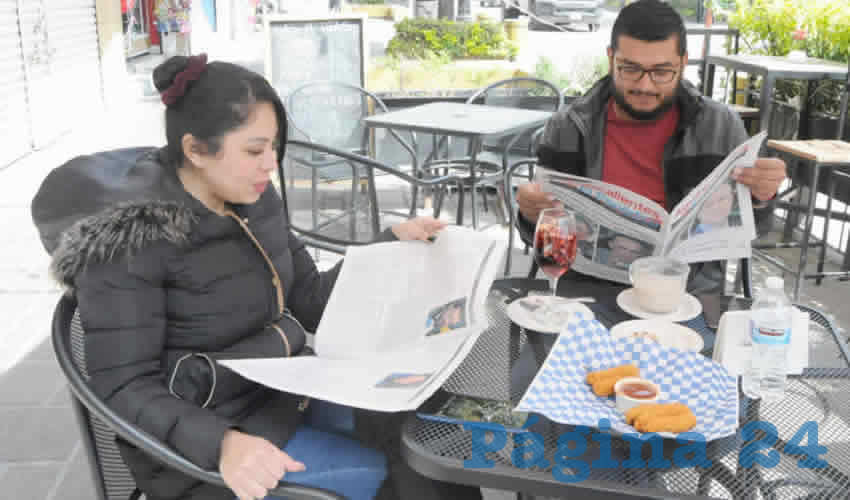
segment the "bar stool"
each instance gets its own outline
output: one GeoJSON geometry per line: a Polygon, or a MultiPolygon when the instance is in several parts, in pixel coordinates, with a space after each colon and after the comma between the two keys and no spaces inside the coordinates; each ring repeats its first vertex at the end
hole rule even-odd
{"type": "Polygon", "coordinates": [[[809,193],[807,206],[783,201],[792,191],[799,190],[800,186],[794,186],[782,193],[778,194],[776,206],[788,210],[783,238],[786,241],[790,240],[796,220],[796,212],[806,211],[805,229],[801,241],[775,244],[753,244],[753,253],[796,277],[792,300],[798,300],[802,279],[815,279],[818,286],[824,278],[850,279],[850,244],[845,251],[845,257],[841,272],[828,273],[823,270],[826,253],[829,227],[832,218],[837,218],[846,222],[850,220],[846,215],[832,212],[832,205],[837,179],[850,180],[850,174],[835,170],[850,169],[850,143],[843,141],[845,125],[850,97],[850,60],[848,60],[848,71],[841,98],[837,138],[833,140],[768,141],[767,147],[790,160],[809,166],[809,193]],[[798,267],[793,270],[759,250],[770,248],[797,248],[801,249],[798,267]],[[821,246],[817,270],[816,274],[804,274],[809,246],[821,246]],[[818,190],[818,182],[822,168],[825,172],[825,183],[828,197],[826,210],[815,209],[818,190]],[[824,231],[822,241],[810,243],[813,220],[816,214],[825,217],[824,231]]]}
{"type": "MultiPolygon", "coordinates": [[[[816,284],[820,284],[824,277],[850,277],[850,270],[839,273],[827,273],[823,272],[827,246],[826,236],[832,219],[850,220],[846,215],[832,212],[832,203],[835,193],[835,181],[839,178],[848,178],[847,174],[835,171],[840,168],[850,170],[850,143],[838,140],[800,140],[796,141],[768,140],[767,148],[790,160],[809,167],[809,195],[806,205],[783,201],[779,198],[786,197],[801,186],[794,186],[777,196],[776,207],[792,211],[806,212],[805,228],[800,242],[788,242],[773,244],[753,244],[753,251],[760,257],[795,277],[792,299],[798,300],[802,279],[817,279],[816,284]],[[780,261],[759,251],[772,248],[800,248],[800,255],[797,268],[793,269],[780,261]],[[824,237],[821,241],[810,242],[814,215],[825,216],[824,237]],[[827,210],[816,209],[816,200],[820,176],[823,175],[828,191],[827,210]],[[804,274],[808,258],[809,247],[821,247],[816,274],[804,274]]],[[[793,220],[789,212],[786,222],[789,231],[793,230],[793,220]]]]}

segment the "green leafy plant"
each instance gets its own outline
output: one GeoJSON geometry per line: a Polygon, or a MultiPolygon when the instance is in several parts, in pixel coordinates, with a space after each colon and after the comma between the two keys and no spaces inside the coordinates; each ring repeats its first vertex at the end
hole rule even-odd
{"type": "MultiPolygon", "coordinates": [[[[850,11],[845,0],[751,0],[750,5],[743,1],[730,17],[730,25],[740,31],[744,53],[778,56],[785,56],[792,50],[804,50],[809,57],[825,59],[846,64],[850,55],[850,11]]],[[[815,91],[809,98],[813,101],[816,111],[832,113],[837,109],[840,82],[824,81],[819,83],[815,91]]],[[[801,94],[802,85],[795,81],[778,81],[776,87],[776,98],[788,101],[801,94]]]]}
{"type": "Polygon", "coordinates": [[[818,0],[811,2],[807,1],[801,21],[801,27],[806,33],[804,46],[810,56],[841,62],[847,62],[850,57],[850,9],[845,0],[818,0]]]}
{"type": "Polygon", "coordinates": [[[464,23],[441,19],[435,20],[418,18],[403,20],[395,25],[396,35],[388,43],[387,52],[389,56],[413,59],[424,59],[430,51],[438,56],[447,56],[451,59],[477,58],[482,59],[514,59],[518,51],[517,47],[507,40],[500,25],[484,20],[472,23],[464,23]]]}
{"type": "Polygon", "coordinates": [[[430,52],[425,58],[414,60],[390,57],[372,58],[367,74],[368,88],[374,91],[402,91],[414,90],[418,91],[458,89],[476,89],[493,82],[513,77],[528,76],[516,69],[499,65],[482,67],[477,65],[471,67],[450,61],[446,56],[439,56],[430,52]]]}
{"type": "Polygon", "coordinates": [[[783,56],[788,54],[792,47],[793,41],[792,37],[800,22],[802,7],[800,0],[753,0],[750,5],[742,4],[730,18],[730,24],[740,31],[741,39],[745,45],[747,52],[754,54],[759,54],[783,56]]]}
{"type": "Polygon", "coordinates": [[[607,57],[601,56],[594,59],[589,59],[575,65],[568,72],[562,72],[554,66],[551,60],[545,57],[540,57],[536,63],[534,76],[551,82],[563,91],[565,95],[572,96],[582,95],[604,76],[608,74],[609,66],[607,57]]]}

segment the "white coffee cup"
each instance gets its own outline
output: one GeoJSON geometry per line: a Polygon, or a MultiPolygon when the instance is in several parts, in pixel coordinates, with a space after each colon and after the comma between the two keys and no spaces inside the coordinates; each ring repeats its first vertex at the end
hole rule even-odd
{"type": "Polygon", "coordinates": [[[690,269],[688,265],[678,260],[662,257],[645,257],[634,260],[629,267],[629,277],[634,289],[634,293],[638,306],[643,310],[655,313],[670,313],[677,309],[685,297],[687,280],[690,269]]]}

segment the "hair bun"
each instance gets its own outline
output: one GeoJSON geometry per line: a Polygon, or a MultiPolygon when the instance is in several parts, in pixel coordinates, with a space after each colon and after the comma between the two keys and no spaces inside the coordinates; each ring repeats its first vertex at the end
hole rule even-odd
{"type": "Polygon", "coordinates": [[[156,67],[153,72],[153,79],[154,85],[158,92],[161,93],[167,90],[173,84],[176,77],[179,73],[186,69],[190,61],[189,57],[185,56],[173,56],[168,59],[156,67]]]}

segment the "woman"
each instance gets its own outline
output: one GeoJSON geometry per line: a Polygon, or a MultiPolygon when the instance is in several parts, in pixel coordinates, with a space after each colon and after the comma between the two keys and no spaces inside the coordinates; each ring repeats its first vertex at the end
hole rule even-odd
{"type": "MultiPolygon", "coordinates": [[[[316,329],[340,266],[319,274],[306,249],[286,227],[281,199],[269,181],[285,149],[287,124],[283,104],[265,78],[236,65],[219,62],[206,64],[206,56],[172,57],[154,70],[154,81],[166,106],[166,148],[151,151],[127,150],[77,158],[50,174],[33,203],[33,216],[52,258],[53,273],[75,295],[86,335],[85,358],[92,388],[116,411],[202,467],[219,470],[230,490],[206,485],[161,466],[120,440],[118,448],[140,487],[150,498],[259,499],[281,479],[335,490],[350,498],[373,498],[386,475],[385,456],[325,428],[351,428],[352,409],[330,404],[312,404],[300,396],[270,390],[244,379],[213,361],[230,357],[299,355],[304,347],[304,329],[316,329]]],[[[431,218],[418,218],[397,225],[382,234],[383,239],[426,240],[444,226],[431,218]]]]}

